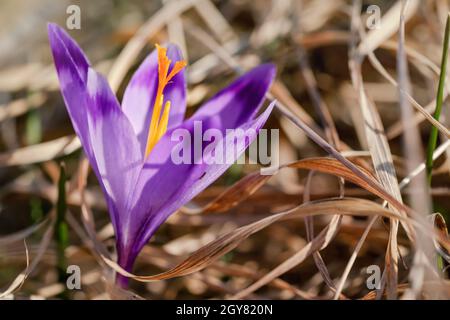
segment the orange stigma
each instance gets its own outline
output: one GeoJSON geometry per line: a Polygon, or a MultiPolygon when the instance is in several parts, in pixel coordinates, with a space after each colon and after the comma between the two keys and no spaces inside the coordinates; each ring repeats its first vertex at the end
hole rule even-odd
{"type": "Polygon", "coordinates": [[[187,64],[185,60],[176,61],[172,69],[169,74],[169,69],[171,61],[167,56],[167,49],[156,44],[158,59],[158,85],[148,134],[145,157],[148,157],[154,147],[160,138],[164,135],[167,130],[168,123],[171,103],[170,101],[164,101],[164,97],[163,93],[164,89],[173,77],[183,69],[187,64]],[[162,116],[161,113],[163,107],[164,104],[164,110],[162,116]]]}

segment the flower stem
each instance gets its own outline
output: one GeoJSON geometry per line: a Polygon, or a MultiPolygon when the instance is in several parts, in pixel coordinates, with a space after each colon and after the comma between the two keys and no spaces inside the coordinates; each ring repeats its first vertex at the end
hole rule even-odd
{"type": "Polygon", "coordinates": [[[116,285],[123,289],[128,289],[129,285],[129,278],[118,273],[116,275],[116,285]]]}
{"type": "MultiPolygon", "coordinates": [[[[131,257],[129,254],[125,254],[125,253],[129,253],[128,251],[121,249],[118,248],[118,263],[120,267],[126,271],[131,273],[133,268],[135,257],[131,257]]],[[[128,289],[129,285],[129,282],[130,278],[122,275],[121,274],[117,272],[115,281],[117,286],[121,287],[123,289],[128,289]]]]}

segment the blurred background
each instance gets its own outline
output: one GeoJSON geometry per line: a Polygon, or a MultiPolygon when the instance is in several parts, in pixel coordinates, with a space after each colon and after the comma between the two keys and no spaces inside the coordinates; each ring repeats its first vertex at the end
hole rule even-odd
{"type": "MultiPolygon", "coordinates": [[[[0,3],[0,287],[3,293],[24,270],[28,278],[7,297],[17,299],[106,299],[111,297],[138,298],[130,293],[116,292],[109,281],[105,267],[93,253],[80,211],[81,196],[76,187],[83,158],[60,94],[48,42],[46,23],[55,22],[67,29],[67,22],[73,14],[73,5],[80,9],[80,29],[67,30],[85,52],[96,69],[108,77],[120,100],[130,76],[156,43],[175,42],[181,47],[188,63],[188,114],[238,75],[237,70],[246,70],[264,62],[274,62],[277,67],[277,79],[271,93],[300,119],[323,137],[327,137],[327,124],[332,122],[341,145],[338,151],[348,151],[370,164],[370,140],[366,135],[363,115],[349,69],[352,11],[356,6],[361,25],[361,44],[372,49],[387,74],[397,79],[398,25],[401,1],[362,1],[360,8],[350,1],[304,0],[196,0],[134,1],[104,0],[92,1],[4,0],[0,3]],[[64,241],[53,234],[49,217],[61,198],[61,163],[65,170],[66,206],[64,241]],[[81,290],[67,290],[61,279],[61,249],[64,259],[63,264],[80,266],[82,273],[81,290]],[[123,53],[134,42],[138,49],[123,53]],[[379,17],[389,16],[377,25],[379,17]]],[[[308,171],[285,168],[247,198],[225,212],[194,215],[179,211],[165,223],[142,252],[134,269],[135,274],[155,274],[166,270],[219,235],[307,201],[340,196],[339,180],[330,175],[315,173],[308,184],[308,171]]],[[[250,285],[306,246],[309,241],[303,218],[275,223],[244,240],[234,249],[202,271],[183,277],[150,283],[131,282],[131,290],[141,297],[149,299],[216,298],[231,297],[250,285]]],[[[348,262],[368,225],[369,218],[345,216],[332,240],[322,251],[322,264],[309,256],[246,298],[295,299],[328,299],[333,297],[348,262]]],[[[450,2],[442,0],[408,1],[405,43],[411,96],[430,113],[434,110],[445,24],[450,2]]],[[[377,110],[385,131],[398,181],[409,174],[403,137],[405,122],[402,118],[397,88],[366,58],[361,65],[362,80],[368,97],[377,110]]],[[[374,298],[374,293],[366,284],[368,265],[378,265],[383,269],[389,234],[389,221],[380,217],[370,228],[342,290],[342,298],[374,298]]],[[[286,163],[310,157],[328,156],[323,150],[301,130],[281,115],[274,113],[265,127],[280,129],[280,163],[286,163]]],[[[85,189],[86,202],[92,211],[97,238],[112,252],[114,247],[114,236],[102,194],[91,172],[85,189]]],[[[448,222],[450,211],[449,155],[447,151],[435,161],[432,186],[425,196],[432,201],[433,212],[439,212],[448,222]]],[[[196,198],[190,206],[196,207],[206,204],[234,183],[257,169],[254,165],[234,165],[213,185],[196,198]]],[[[399,267],[399,293],[407,282],[413,256],[412,245],[401,229],[398,236],[399,267]]],[[[409,122],[416,124],[419,134],[417,158],[423,161],[431,125],[413,111],[409,122]]],[[[345,185],[345,195],[383,203],[364,189],[350,183],[345,185]]],[[[331,214],[316,217],[312,223],[318,234],[333,219],[331,214]]],[[[440,122],[448,128],[449,106],[445,104],[440,122]]],[[[405,203],[410,205],[408,187],[402,191],[405,203]]],[[[437,145],[448,140],[442,135],[437,145]]]]}

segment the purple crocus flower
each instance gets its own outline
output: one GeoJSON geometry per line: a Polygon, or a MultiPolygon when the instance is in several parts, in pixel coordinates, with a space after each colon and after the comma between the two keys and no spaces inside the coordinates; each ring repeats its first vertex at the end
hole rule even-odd
{"type": "MultiPolygon", "coordinates": [[[[211,128],[221,131],[225,139],[229,129],[260,130],[269,116],[273,106],[269,106],[260,116],[256,115],[275,75],[275,67],[268,63],[255,68],[215,95],[188,119],[184,119],[186,107],[186,84],[184,68],[186,64],[183,60],[179,49],[171,43],[165,48],[159,46],[144,61],[135,73],[126,89],[121,106],[104,77],[92,69],[88,60],[75,41],[62,29],[54,24],[48,24],[48,30],[50,43],[63,97],[72,123],[104,193],[115,232],[119,266],[130,272],[138,254],[163,222],[174,212],[189,201],[212,183],[230,166],[230,162],[220,164],[204,161],[176,164],[171,158],[171,150],[180,143],[171,139],[171,133],[178,129],[183,129],[193,133],[196,122],[201,121],[203,130],[211,128]]],[[[242,154],[255,137],[236,147],[238,151],[233,156],[234,161],[242,154]]],[[[118,276],[118,285],[127,286],[127,278],[118,276]]],[[[212,156],[211,151],[201,155],[203,161],[212,156]]]]}

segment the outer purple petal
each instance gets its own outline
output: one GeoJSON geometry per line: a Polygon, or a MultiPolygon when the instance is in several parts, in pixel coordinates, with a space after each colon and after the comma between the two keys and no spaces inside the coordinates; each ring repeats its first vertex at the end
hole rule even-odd
{"type": "Polygon", "coordinates": [[[83,145],[88,157],[92,158],[92,152],[89,140],[87,125],[86,113],[83,107],[75,107],[74,102],[78,100],[78,92],[84,90],[86,85],[89,62],[74,40],[69,37],[65,31],[55,24],[48,24],[48,32],[51,49],[53,56],[56,69],[59,78],[61,90],[66,101],[67,109],[72,120],[73,126],[83,145]],[[72,102],[70,107],[68,102],[72,102]]]}
{"type": "MultiPolygon", "coordinates": [[[[122,108],[124,112],[130,120],[132,124],[141,146],[142,153],[144,153],[147,141],[147,136],[158,84],[158,71],[157,50],[154,50],[143,62],[133,76],[125,92],[122,104],[122,108]]],[[[164,94],[165,100],[171,100],[171,108],[168,126],[169,129],[179,125],[183,122],[186,109],[186,90],[185,71],[183,70],[174,77],[164,90],[164,94]]],[[[166,46],[167,48],[167,55],[172,62],[171,69],[176,62],[183,59],[180,49],[175,44],[170,44],[166,46]]]]}
{"type": "MultiPolygon", "coordinates": [[[[91,165],[101,184],[107,200],[112,220],[117,232],[117,227],[120,223],[121,217],[118,213],[123,213],[127,207],[127,202],[130,198],[129,194],[135,185],[142,163],[142,157],[139,146],[132,127],[128,119],[121,110],[117,100],[107,83],[105,78],[91,69],[88,62],[80,48],[61,28],[54,24],[49,24],[48,28],[50,43],[63,97],[74,128],[81,141],[91,165]]],[[[121,233],[116,235],[121,238],[121,233]]]]}
{"type": "Polygon", "coordinates": [[[248,121],[256,115],[274,78],[277,70],[273,64],[263,64],[253,69],[242,76],[230,85],[218,93],[202,106],[191,118],[193,120],[202,120],[207,119],[210,124],[216,128],[223,129],[235,128],[248,121]]]}
{"type": "Polygon", "coordinates": [[[124,216],[127,212],[128,205],[143,163],[141,151],[133,129],[128,119],[123,113],[105,78],[98,74],[93,69],[89,69],[87,83],[87,117],[90,140],[98,170],[97,175],[106,193],[110,207],[110,213],[115,224],[116,238],[127,237],[127,235],[118,232],[122,229],[119,225],[127,221],[124,216]]]}
{"type": "MultiPolygon", "coordinates": [[[[232,163],[240,156],[256,137],[256,134],[246,140],[244,144],[237,146],[232,142],[224,148],[236,147],[236,154],[232,155],[232,160],[222,164],[206,164],[207,160],[212,154],[204,154],[202,164],[173,164],[171,157],[171,151],[178,142],[171,141],[169,133],[156,145],[145,165],[137,186],[136,195],[141,195],[136,200],[130,219],[133,219],[136,223],[129,223],[129,229],[121,232],[133,234],[134,238],[127,243],[122,243],[122,247],[119,251],[119,263],[130,271],[137,255],[158,228],[172,213],[185,204],[221,176],[232,163]]],[[[246,132],[251,130],[258,132],[263,127],[273,108],[273,103],[256,119],[247,122],[238,127],[246,132]]],[[[192,133],[194,127],[192,119],[181,126],[192,133]]],[[[228,141],[225,136],[224,141],[228,141]]]]}

